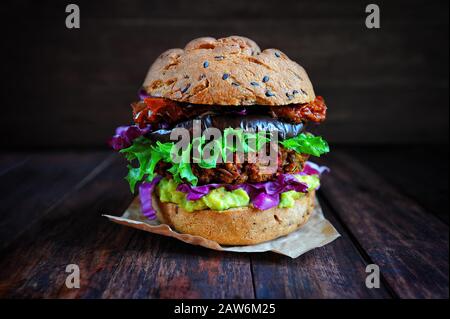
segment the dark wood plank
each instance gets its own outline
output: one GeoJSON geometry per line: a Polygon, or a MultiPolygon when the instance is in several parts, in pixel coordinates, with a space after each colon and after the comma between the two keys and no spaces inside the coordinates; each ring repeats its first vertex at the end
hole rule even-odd
{"type": "Polygon", "coordinates": [[[5,154],[0,155],[0,178],[4,175],[8,173],[12,170],[18,169],[30,159],[31,158],[27,155],[21,155],[9,153],[5,154]]]}
{"type": "Polygon", "coordinates": [[[234,297],[253,298],[253,289],[248,255],[226,254],[187,245],[171,239],[114,224],[102,217],[100,213],[112,213],[121,214],[133,198],[123,177],[127,172],[122,160],[117,159],[105,170],[58,205],[18,240],[0,255],[0,297],[56,298],[167,298],[171,297],[188,298],[229,298],[234,297]],[[65,266],[72,263],[79,265],[81,277],[81,288],[70,290],[65,287],[65,266]]]}
{"type": "Polygon", "coordinates": [[[424,207],[426,211],[432,213],[447,224],[449,221],[449,179],[444,177],[449,175],[449,150],[448,145],[404,146],[397,145],[392,146],[362,147],[345,147],[345,151],[374,170],[379,175],[392,184],[404,194],[413,199],[419,204],[424,207]]]}
{"type": "Polygon", "coordinates": [[[292,259],[274,254],[252,255],[252,265],[256,294],[257,298],[315,298],[391,298],[388,288],[382,283],[379,289],[370,289],[365,286],[365,279],[367,275],[365,271],[367,263],[354,246],[346,232],[334,217],[329,206],[322,201],[324,214],[336,228],[342,236],[333,242],[323,247],[315,249],[296,259],[292,259]]]}
{"type": "Polygon", "coordinates": [[[43,217],[47,212],[69,195],[71,191],[81,186],[90,179],[95,177],[97,170],[101,169],[106,157],[110,155],[104,152],[83,153],[67,152],[43,154],[36,153],[32,155],[20,154],[12,156],[17,163],[24,162],[21,166],[16,169],[7,171],[0,179],[0,186],[2,214],[0,222],[0,250],[8,245],[38,219],[43,217]],[[27,161],[23,162],[28,157],[27,161]]]}
{"type": "Polygon", "coordinates": [[[387,282],[397,295],[403,298],[448,298],[448,241],[449,231],[448,227],[415,203],[403,195],[379,176],[347,154],[336,150],[324,159],[332,171],[323,181],[322,191],[326,199],[338,213],[339,218],[343,221],[362,248],[379,267],[387,282]]]}
{"type": "Polygon", "coordinates": [[[126,248],[125,257],[116,266],[116,270],[108,285],[105,288],[101,298],[179,298],[183,299],[190,298],[254,298],[249,256],[230,253],[215,252],[202,248],[188,245],[172,239],[158,237],[156,246],[150,244],[149,235],[145,233],[137,233],[126,248]],[[128,289],[124,289],[131,281],[132,285],[128,289]]]}

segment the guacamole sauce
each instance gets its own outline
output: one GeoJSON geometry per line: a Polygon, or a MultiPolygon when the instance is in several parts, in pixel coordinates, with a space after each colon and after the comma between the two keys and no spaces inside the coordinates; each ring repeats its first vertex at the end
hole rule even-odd
{"type": "Polygon", "coordinates": [[[198,200],[191,201],[186,199],[186,194],[176,190],[178,184],[171,179],[162,179],[158,185],[160,200],[163,202],[170,202],[175,203],[187,211],[191,212],[197,210],[207,209],[218,210],[224,210],[239,207],[245,207],[249,205],[250,199],[247,193],[241,189],[237,189],[232,191],[228,191],[223,187],[213,190],[198,200]]]}
{"type": "MultiPolygon", "coordinates": [[[[208,209],[220,211],[239,207],[247,207],[250,203],[250,199],[246,191],[239,189],[228,191],[223,187],[218,188],[211,191],[200,199],[191,201],[186,199],[186,194],[176,190],[178,184],[172,179],[163,178],[159,183],[157,189],[161,202],[168,202],[175,203],[187,211],[192,212],[192,211],[208,209]]],[[[278,207],[283,208],[289,208],[294,207],[295,201],[304,196],[304,193],[293,191],[289,191],[287,192],[281,193],[280,200],[278,207]]],[[[318,188],[320,184],[319,177],[316,175],[296,175],[296,178],[300,181],[308,185],[308,191],[318,188]]]]}

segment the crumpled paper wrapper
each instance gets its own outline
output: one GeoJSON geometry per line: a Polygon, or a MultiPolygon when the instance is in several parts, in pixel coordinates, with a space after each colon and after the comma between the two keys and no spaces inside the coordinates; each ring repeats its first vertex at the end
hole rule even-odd
{"type": "Polygon", "coordinates": [[[171,237],[193,245],[199,245],[208,248],[220,251],[228,251],[245,253],[250,252],[263,252],[270,251],[291,257],[296,258],[312,249],[323,246],[337,239],[340,235],[330,222],[323,216],[322,208],[316,198],[316,205],[311,217],[301,228],[285,236],[269,241],[255,245],[241,246],[221,246],[217,242],[198,236],[178,233],[166,224],[162,224],[156,220],[150,220],[141,214],[139,199],[140,198],[136,197],[121,217],[107,215],[103,215],[113,222],[149,232],[171,237]]]}

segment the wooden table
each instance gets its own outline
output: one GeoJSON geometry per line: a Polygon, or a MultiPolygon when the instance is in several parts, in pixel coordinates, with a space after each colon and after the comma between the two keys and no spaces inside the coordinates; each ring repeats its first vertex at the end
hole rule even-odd
{"type": "Polygon", "coordinates": [[[292,298],[449,298],[448,277],[448,150],[433,152],[429,149],[399,148],[369,149],[336,147],[331,154],[319,161],[332,169],[331,173],[325,176],[319,196],[325,215],[343,236],[337,240],[294,259],[271,253],[242,254],[218,252],[185,244],[176,240],[117,225],[100,216],[103,212],[120,215],[133,198],[123,177],[126,173],[125,163],[118,155],[104,151],[86,152],[9,153],[1,155],[0,164],[1,220],[0,227],[0,298],[292,298]],[[369,290],[365,284],[367,264],[377,264],[381,271],[381,288],[369,290]],[[80,289],[68,289],[65,285],[67,264],[76,264],[80,267],[81,285],[80,289]],[[423,165],[429,155],[429,164],[423,165]]]}

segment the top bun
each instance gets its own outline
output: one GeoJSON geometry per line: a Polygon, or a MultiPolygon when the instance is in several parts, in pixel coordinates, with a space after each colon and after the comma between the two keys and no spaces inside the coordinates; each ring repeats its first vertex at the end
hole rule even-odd
{"type": "Polygon", "coordinates": [[[231,36],[225,38],[217,39],[206,37],[195,39],[188,43],[184,49],[171,49],[160,55],[150,68],[143,85],[148,94],[155,97],[163,97],[171,100],[196,104],[225,105],[283,105],[312,102],[315,98],[312,85],[304,69],[280,51],[275,49],[267,49],[262,52],[256,43],[248,38],[237,36],[231,36]]]}

